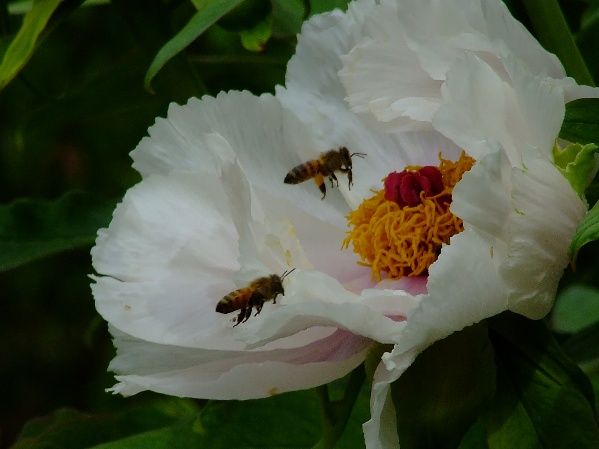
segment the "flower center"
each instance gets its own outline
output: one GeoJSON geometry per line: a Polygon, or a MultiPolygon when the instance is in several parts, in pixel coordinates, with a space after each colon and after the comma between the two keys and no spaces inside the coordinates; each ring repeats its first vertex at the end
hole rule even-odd
{"type": "Polygon", "coordinates": [[[446,160],[439,155],[440,163],[439,167],[427,166],[410,166],[400,173],[392,172],[384,180],[385,190],[373,191],[374,196],[366,200],[348,216],[348,236],[343,240],[342,248],[347,248],[352,241],[355,253],[359,254],[362,260],[359,264],[371,267],[373,279],[380,281],[382,271],[390,279],[398,279],[404,276],[426,275],[429,267],[437,258],[442,246],[449,243],[449,238],[463,230],[463,221],[450,212],[453,189],[464,173],[472,167],[474,160],[463,152],[457,162],[446,160]]]}

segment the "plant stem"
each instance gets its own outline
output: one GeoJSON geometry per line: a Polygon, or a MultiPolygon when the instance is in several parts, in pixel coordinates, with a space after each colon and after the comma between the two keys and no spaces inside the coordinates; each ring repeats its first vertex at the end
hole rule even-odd
{"type": "Polygon", "coordinates": [[[575,79],[577,83],[591,86],[595,86],[594,81],[575,43],[571,32],[559,6],[557,0],[522,0],[525,8],[538,38],[541,44],[549,51],[556,54],[559,58],[564,66],[567,74],[575,79]]]}
{"type": "Polygon", "coordinates": [[[344,396],[341,400],[332,402],[329,397],[327,385],[325,385],[315,388],[316,392],[321,402],[323,431],[321,439],[314,445],[312,449],[333,449],[336,443],[341,436],[346,426],[354,405],[366,376],[363,364],[352,371],[345,389],[344,396]]]}

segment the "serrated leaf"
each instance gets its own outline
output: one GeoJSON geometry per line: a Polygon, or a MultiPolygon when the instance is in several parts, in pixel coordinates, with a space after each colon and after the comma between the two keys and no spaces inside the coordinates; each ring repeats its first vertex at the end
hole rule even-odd
{"type": "Polygon", "coordinates": [[[591,98],[583,98],[567,103],[564,121],[558,137],[572,142],[584,144],[591,143],[595,143],[599,144],[599,99],[591,98]]]}
{"type": "Polygon", "coordinates": [[[264,49],[267,42],[270,38],[272,33],[272,21],[270,16],[269,16],[257,24],[254,28],[240,32],[241,41],[244,48],[249,51],[258,52],[262,52],[264,49]]]}
{"type": "Polygon", "coordinates": [[[582,372],[565,354],[551,335],[542,321],[533,321],[512,313],[507,312],[489,319],[490,336],[495,352],[498,369],[498,389],[492,404],[485,412],[482,418],[487,428],[489,449],[504,449],[518,441],[518,447],[529,449],[558,449],[569,447],[584,449],[593,449],[599,447],[599,428],[596,421],[594,395],[589,379],[582,372]]]}
{"type": "Polygon", "coordinates": [[[170,40],[159,50],[151,64],[146,74],[144,85],[148,91],[152,91],[150,84],[153,78],[166,63],[191,43],[209,27],[228,12],[244,0],[212,0],[203,4],[203,8],[197,11],[190,20],[177,35],[170,40]]]}
{"type": "Polygon", "coordinates": [[[558,147],[556,142],[553,149],[554,162],[558,168],[570,183],[579,196],[583,197],[586,188],[590,181],[595,171],[596,163],[595,154],[599,152],[599,147],[593,143],[582,145],[578,143],[571,144],[562,150],[558,147]]]}
{"type": "Polygon", "coordinates": [[[63,0],[34,0],[31,8],[24,17],[22,25],[19,31],[5,52],[4,57],[0,66],[0,91],[14,78],[25,65],[32,55],[39,37],[45,28],[53,13],[63,0]]]}
{"type": "Polygon", "coordinates": [[[72,191],[57,199],[48,201],[28,199],[21,199],[0,207],[0,271],[4,271],[46,256],[64,251],[93,245],[99,228],[108,226],[116,203],[97,200],[85,193],[72,191]]]}
{"type": "Polygon", "coordinates": [[[495,367],[492,349],[487,336],[487,329],[485,323],[479,323],[455,333],[431,346],[418,356],[415,361],[398,380],[392,384],[392,396],[397,419],[399,441],[402,449],[432,449],[457,448],[487,402],[493,396],[495,387],[495,367]]]}
{"type": "Polygon", "coordinates": [[[587,213],[582,221],[579,225],[575,235],[568,249],[568,253],[572,266],[574,267],[579,250],[586,244],[599,239],[599,203],[596,203],[587,213]]]}

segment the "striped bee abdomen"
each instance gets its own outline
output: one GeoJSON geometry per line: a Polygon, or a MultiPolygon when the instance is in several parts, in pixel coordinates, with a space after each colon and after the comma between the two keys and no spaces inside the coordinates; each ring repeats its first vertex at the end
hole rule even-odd
{"type": "Polygon", "coordinates": [[[320,170],[322,165],[321,161],[317,160],[312,160],[305,163],[299,165],[292,169],[286,176],[284,180],[285,184],[297,184],[305,181],[315,176],[320,170]]]}
{"type": "Polygon", "coordinates": [[[216,312],[226,314],[243,308],[247,306],[250,297],[252,293],[252,289],[245,287],[234,291],[223,297],[217,304],[216,308],[216,312]]]}

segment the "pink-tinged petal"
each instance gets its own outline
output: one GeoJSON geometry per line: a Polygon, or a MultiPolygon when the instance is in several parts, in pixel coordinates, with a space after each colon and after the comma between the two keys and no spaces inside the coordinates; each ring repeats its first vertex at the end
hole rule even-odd
{"type": "Polygon", "coordinates": [[[280,307],[272,307],[268,316],[262,314],[234,329],[235,337],[254,347],[263,345],[278,338],[292,336],[305,329],[316,326],[345,329],[359,335],[384,343],[395,343],[404,324],[398,321],[397,316],[406,317],[419,302],[416,297],[406,292],[393,290],[370,289],[358,294],[350,292],[336,280],[320,272],[300,272],[294,274],[286,284],[285,295],[280,301],[280,307]]]}
{"type": "Polygon", "coordinates": [[[342,330],[337,331],[319,341],[298,348],[261,351],[224,351],[199,349],[157,344],[134,338],[113,329],[118,355],[108,368],[118,373],[116,377],[119,382],[111,391],[129,396],[145,390],[150,390],[175,396],[222,400],[229,399],[251,399],[271,396],[289,391],[310,388],[327,383],[345,375],[361,363],[372,341],[342,330]]]}

